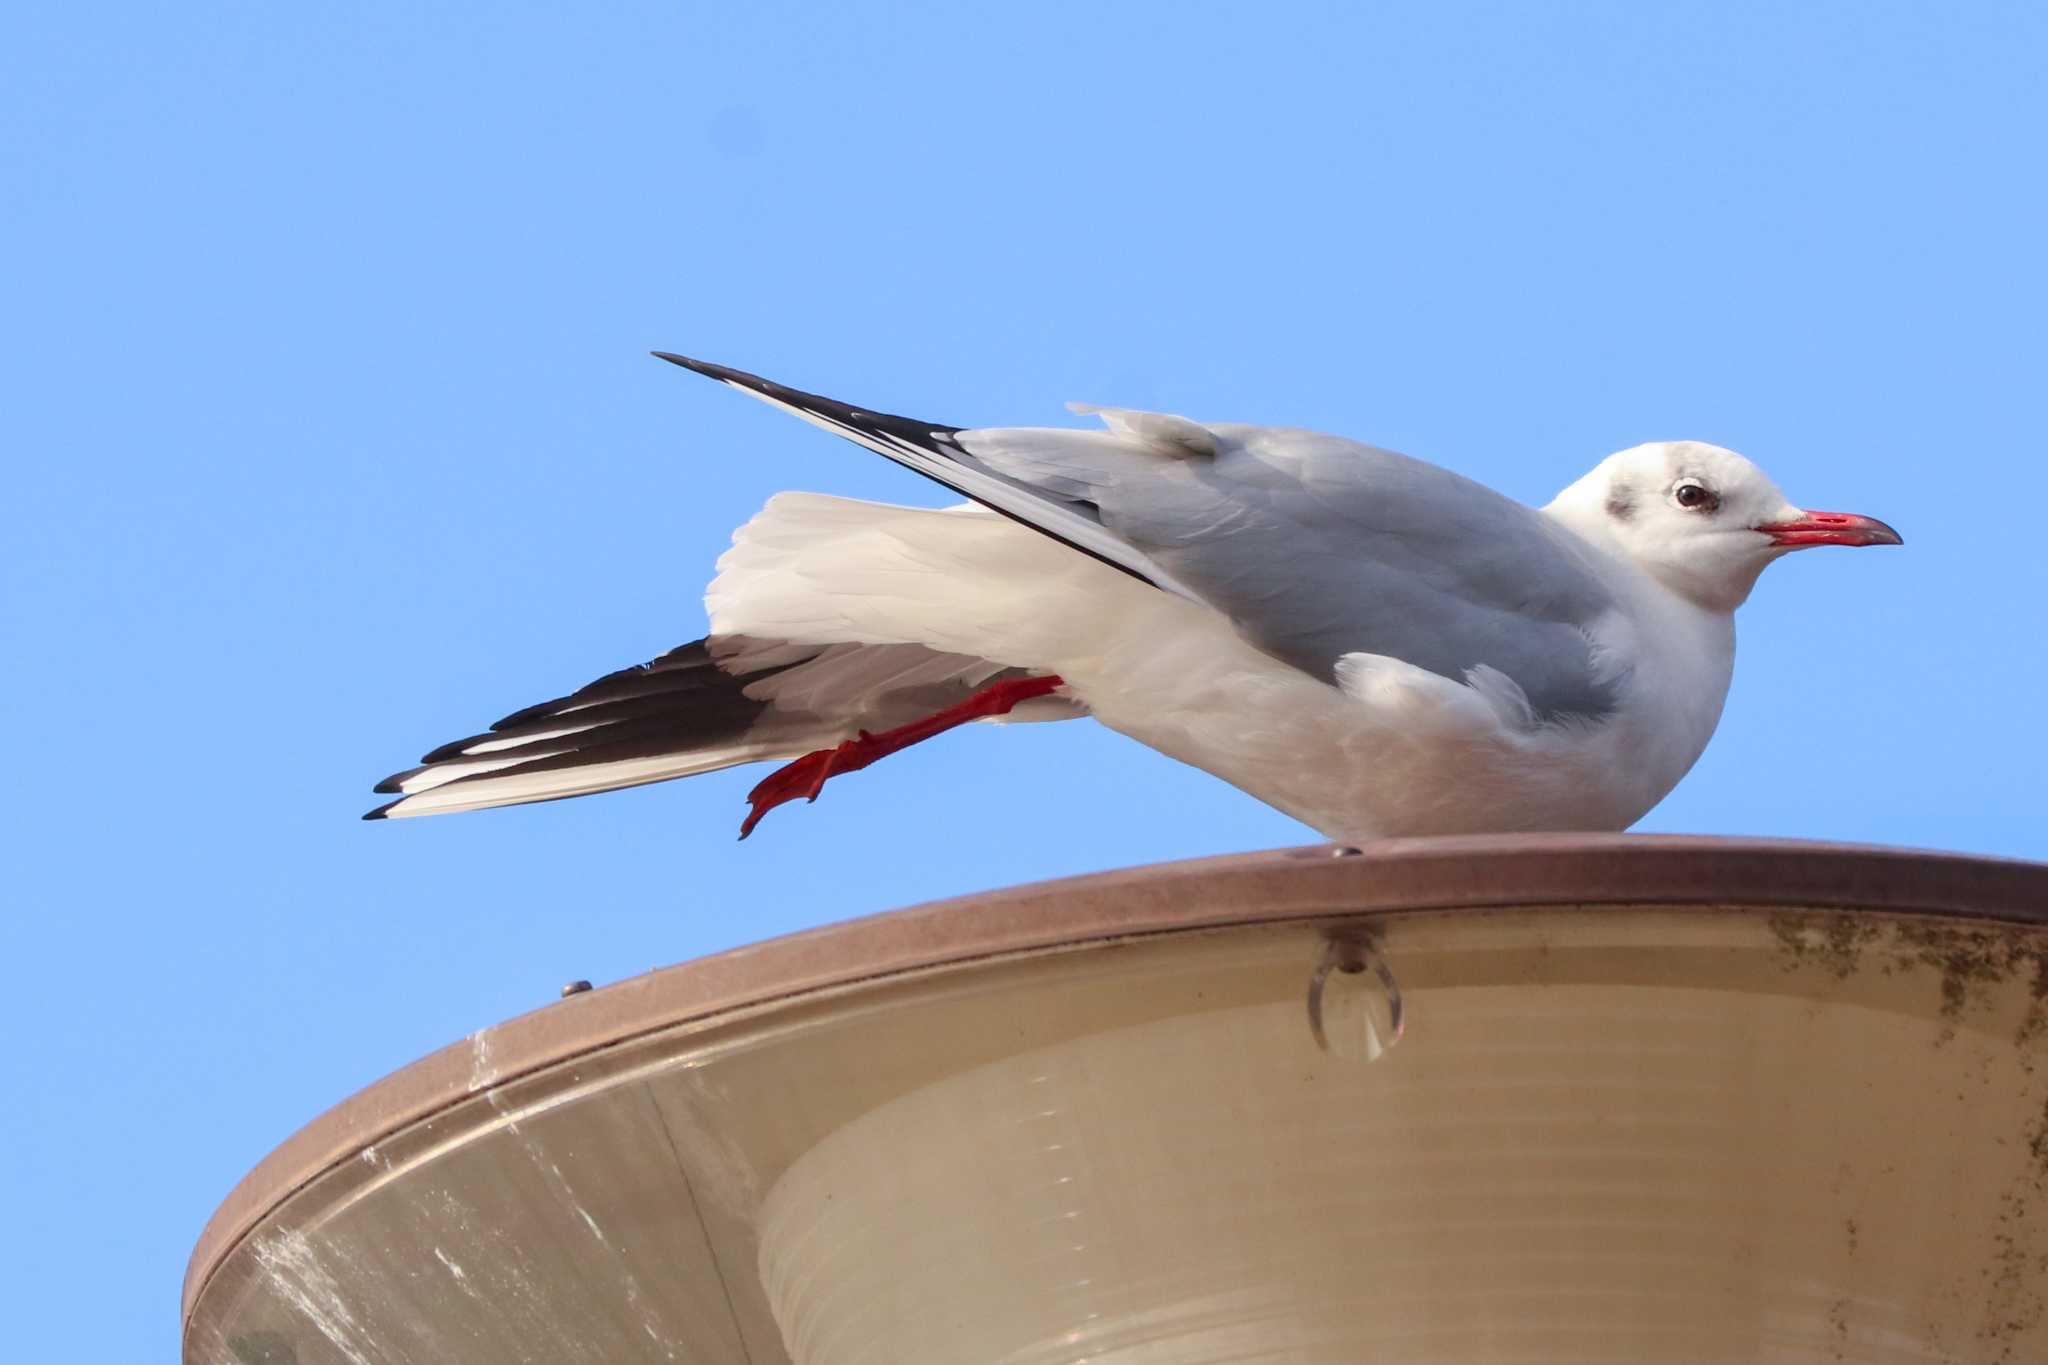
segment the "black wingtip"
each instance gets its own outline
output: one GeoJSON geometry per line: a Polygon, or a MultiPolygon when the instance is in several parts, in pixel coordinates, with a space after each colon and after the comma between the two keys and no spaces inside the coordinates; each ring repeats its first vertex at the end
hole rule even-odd
{"type": "Polygon", "coordinates": [[[650,352],[652,356],[711,378],[722,380],[738,373],[730,370],[726,367],[669,352],[657,350],[650,352]]]}
{"type": "Polygon", "coordinates": [[[375,784],[371,790],[376,794],[393,794],[398,793],[402,790],[400,785],[403,780],[418,770],[414,769],[392,775],[375,784]]]}
{"type": "Polygon", "coordinates": [[[360,819],[367,821],[388,819],[387,812],[399,802],[391,802],[367,812],[360,819]]]}
{"type": "Polygon", "coordinates": [[[651,355],[719,382],[733,385],[785,401],[792,401],[801,406],[821,404],[828,408],[847,406],[830,399],[797,390],[755,374],[728,366],[664,351],[652,351],[651,355]]]}
{"type": "Polygon", "coordinates": [[[725,384],[746,390],[770,400],[821,417],[851,432],[841,432],[864,444],[862,433],[879,433],[936,451],[934,440],[954,435],[961,428],[855,407],[838,400],[791,387],[744,370],[663,351],[653,351],[651,355],[725,384]]]}
{"type": "MultiPolygon", "coordinates": [[[[474,744],[492,737],[487,733],[451,741],[425,753],[419,761],[421,767],[427,766],[465,755],[465,751],[474,744]]],[[[396,781],[396,777],[386,781],[396,781]]],[[[381,786],[375,790],[385,790],[381,786]]]]}

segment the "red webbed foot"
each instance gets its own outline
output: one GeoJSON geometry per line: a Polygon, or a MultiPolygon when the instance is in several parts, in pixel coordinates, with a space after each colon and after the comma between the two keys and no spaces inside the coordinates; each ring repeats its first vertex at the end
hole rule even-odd
{"type": "Polygon", "coordinates": [[[747,798],[751,808],[741,825],[739,838],[746,839],[769,810],[800,797],[813,803],[831,777],[863,768],[880,758],[968,721],[1006,714],[1021,702],[1049,694],[1064,684],[1058,676],[1011,678],[979,691],[966,700],[917,721],[873,735],[865,730],[832,748],[812,751],[776,770],[751,790],[747,798]]]}
{"type": "Polygon", "coordinates": [[[741,824],[739,838],[746,839],[765,815],[779,805],[801,798],[808,802],[815,802],[828,779],[840,773],[858,770],[889,751],[875,745],[875,738],[862,730],[856,739],[845,741],[832,748],[813,751],[781,767],[755,786],[746,798],[752,808],[741,824]]]}

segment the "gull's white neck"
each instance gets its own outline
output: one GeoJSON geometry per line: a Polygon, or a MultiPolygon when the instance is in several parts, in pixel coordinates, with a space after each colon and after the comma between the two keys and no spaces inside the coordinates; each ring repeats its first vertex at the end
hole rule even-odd
{"type": "Polygon", "coordinates": [[[1618,633],[1631,642],[1632,667],[1622,692],[1622,704],[1611,727],[1620,771],[1633,771],[1653,803],[1691,769],[1715,731],[1732,679],[1735,651],[1734,611],[1712,608],[1672,589],[1633,560],[1614,536],[1604,506],[1589,507],[1570,490],[1540,512],[1574,543],[1615,593],[1623,616],[1618,633]]]}

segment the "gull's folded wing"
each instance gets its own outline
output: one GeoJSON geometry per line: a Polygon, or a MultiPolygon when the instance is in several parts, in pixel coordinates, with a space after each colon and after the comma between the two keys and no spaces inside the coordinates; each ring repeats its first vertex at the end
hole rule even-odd
{"type": "Polygon", "coordinates": [[[863,445],[1135,577],[1218,610],[1260,649],[1312,675],[1335,682],[1339,660],[1354,653],[1390,657],[1465,684],[1480,676],[1494,697],[1519,688],[1532,720],[1595,719],[1613,710],[1627,654],[1598,635],[1614,614],[1614,596],[1586,549],[1542,514],[1437,466],[1340,438],[1294,429],[1202,424],[1164,414],[1098,408],[1110,431],[1039,428],[961,429],[870,412],[721,366],[657,353],[863,445]]]}

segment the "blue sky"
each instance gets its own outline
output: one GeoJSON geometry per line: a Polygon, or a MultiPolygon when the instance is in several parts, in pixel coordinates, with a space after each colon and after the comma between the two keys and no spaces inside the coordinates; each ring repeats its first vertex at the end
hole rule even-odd
{"type": "Polygon", "coordinates": [[[1773,568],[1741,618],[1741,658],[1722,731],[1695,772],[1642,828],[1872,840],[2043,857],[2043,343],[2042,10],[2006,5],[1038,6],[177,7],[109,5],[0,18],[7,319],[0,360],[10,525],[1,541],[11,880],[0,1280],[35,1310],[9,1315],[20,1359],[72,1359],[87,1321],[96,1359],[166,1359],[185,1254],[216,1201],[261,1154],[329,1103],[454,1037],[548,1001],[565,979],[609,980],[804,925],[997,884],[1315,837],[1220,784],[1085,724],[962,732],[856,777],[734,842],[750,769],[582,801],[426,821],[363,825],[369,784],[435,743],[702,633],[701,588],[731,529],[782,487],[932,504],[945,495],[881,461],[646,356],[676,348],[873,406],[962,424],[1061,421],[1067,398],[1330,429],[1427,457],[1539,503],[1611,450],[1651,438],[1704,438],[1756,457],[1796,501],[1884,516],[1907,535],[1904,551],[1817,551],[1773,568]]]}

